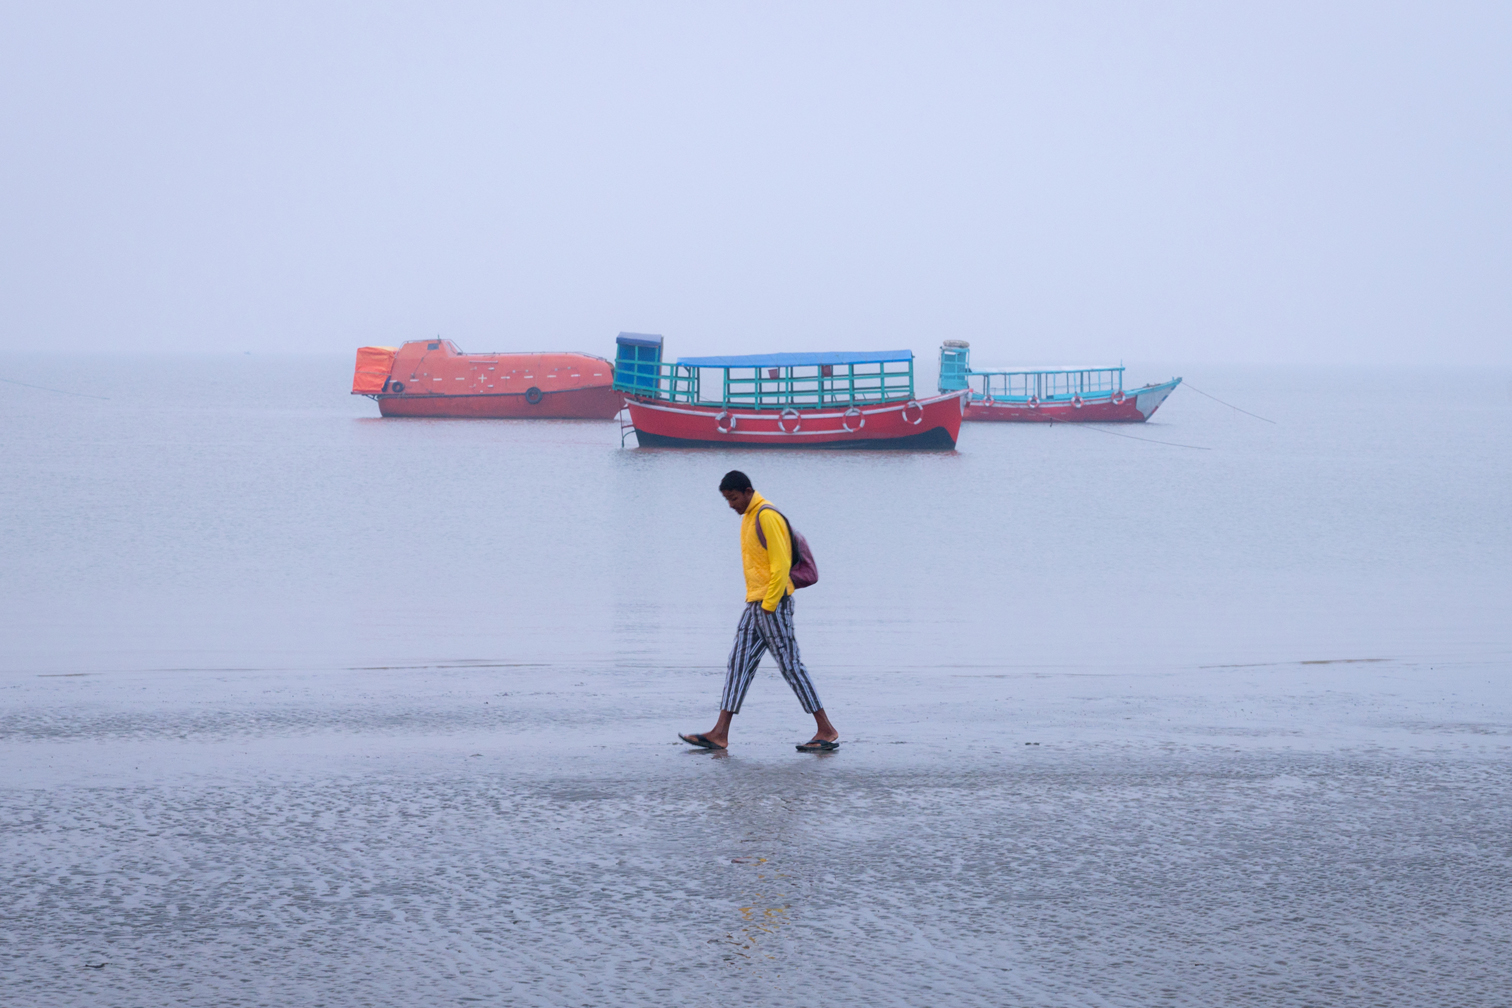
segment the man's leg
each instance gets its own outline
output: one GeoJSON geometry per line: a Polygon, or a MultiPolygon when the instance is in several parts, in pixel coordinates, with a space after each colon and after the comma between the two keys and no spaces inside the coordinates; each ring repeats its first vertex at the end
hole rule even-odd
{"type": "Polygon", "coordinates": [[[763,639],[777,661],[783,676],[793,690],[805,712],[812,714],[816,721],[815,741],[836,741],[839,733],[830,722],[800,656],[793,619],[794,603],[790,594],[782,600],[774,613],[768,613],[758,607],[756,617],[763,639]]]}
{"type": "Polygon", "coordinates": [[[721,701],[721,711],[733,714],[739,712],[760,661],[768,646],[758,622],[758,615],[764,613],[759,602],[747,603],[741,617],[727,665],[727,675],[721,701]]]}
{"type": "Polygon", "coordinates": [[[719,747],[728,745],[728,732],[733,715],[739,711],[767,645],[760,630],[755,614],[762,612],[760,602],[748,603],[741,616],[727,666],[727,675],[721,701],[721,709],[715,727],[702,735],[710,742],[719,747]]]}

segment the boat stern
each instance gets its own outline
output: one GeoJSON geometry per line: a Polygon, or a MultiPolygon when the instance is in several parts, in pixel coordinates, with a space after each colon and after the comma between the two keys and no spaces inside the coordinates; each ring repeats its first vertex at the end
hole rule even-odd
{"type": "Polygon", "coordinates": [[[352,394],[375,395],[383,393],[387,388],[398,347],[368,346],[357,349],[352,390],[352,394]]]}

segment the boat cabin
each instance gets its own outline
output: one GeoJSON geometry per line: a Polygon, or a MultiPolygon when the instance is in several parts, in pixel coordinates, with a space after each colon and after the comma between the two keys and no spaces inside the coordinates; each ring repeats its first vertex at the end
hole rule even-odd
{"type": "Polygon", "coordinates": [[[618,337],[614,387],[630,395],[658,401],[725,408],[786,410],[912,401],[914,397],[914,370],[912,350],[845,352],[792,353],[680,358],[674,363],[662,362],[662,336],[622,332],[618,337]]]}

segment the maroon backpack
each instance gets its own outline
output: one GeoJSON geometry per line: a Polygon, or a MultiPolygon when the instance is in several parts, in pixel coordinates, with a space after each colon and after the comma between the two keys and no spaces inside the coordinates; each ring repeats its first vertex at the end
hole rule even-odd
{"type": "Polygon", "coordinates": [[[757,537],[763,549],[767,548],[767,542],[759,520],[760,511],[772,510],[781,516],[788,528],[792,546],[790,570],[789,575],[795,590],[815,584],[819,578],[816,563],[809,545],[804,537],[793,528],[786,516],[769,505],[764,505],[758,510],[755,523],[757,537]]]}

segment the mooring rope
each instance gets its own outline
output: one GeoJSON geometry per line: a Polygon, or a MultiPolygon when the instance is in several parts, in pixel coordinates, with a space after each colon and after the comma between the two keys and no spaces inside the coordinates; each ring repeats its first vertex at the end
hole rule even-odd
{"type": "Polygon", "coordinates": [[[63,394],[99,399],[108,401],[109,397],[106,397],[41,386],[9,379],[0,378],[0,381],[31,388],[63,394]]]}
{"type": "Polygon", "coordinates": [[[1195,450],[1214,450],[1204,446],[1196,446],[1172,442],[1168,442],[1134,436],[1117,431],[1107,430],[1087,422],[1056,421],[1052,420],[1043,422],[1051,424],[1059,423],[1080,429],[1088,429],[1112,435],[1164,445],[1187,448],[1195,450]]]}
{"type": "Polygon", "coordinates": [[[1276,424],[1276,421],[1265,418],[1219,399],[1216,397],[1197,389],[1188,382],[1183,381],[1183,386],[1201,394],[1214,401],[1245,414],[1269,423],[1276,424]]]}

